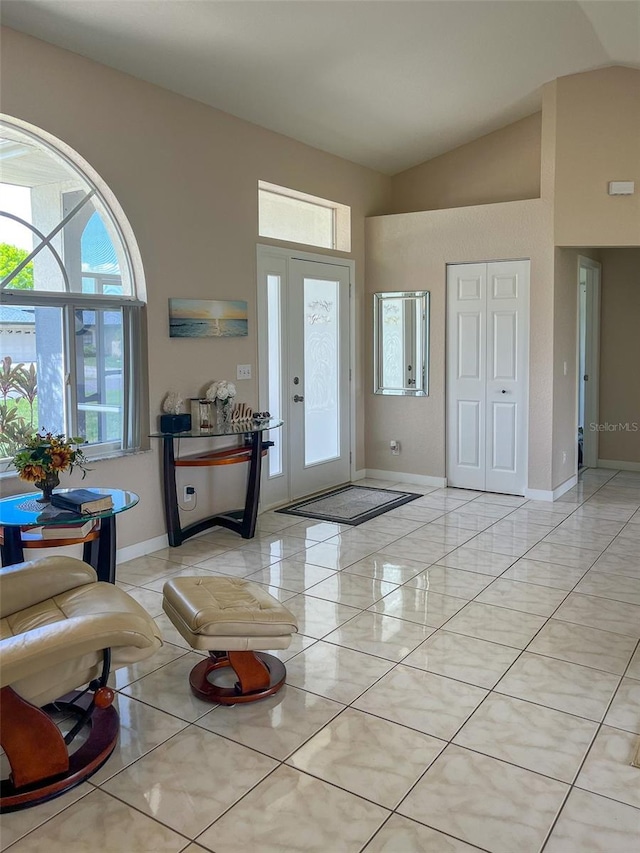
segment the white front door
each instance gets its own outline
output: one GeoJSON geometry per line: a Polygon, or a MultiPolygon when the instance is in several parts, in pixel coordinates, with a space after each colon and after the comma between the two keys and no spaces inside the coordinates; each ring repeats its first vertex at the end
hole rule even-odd
{"type": "Polygon", "coordinates": [[[262,408],[286,421],[282,431],[274,431],[269,437],[277,442],[269,454],[263,481],[263,505],[269,506],[295,499],[346,482],[350,479],[350,388],[349,297],[350,269],[348,265],[289,257],[265,249],[259,256],[260,399],[262,408]]]}
{"type": "Polygon", "coordinates": [[[527,484],[529,261],[501,261],[488,263],[451,265],[447,271],[448,324],[447,367],[447,479],[450,486],[523,495],[527,484]]]}

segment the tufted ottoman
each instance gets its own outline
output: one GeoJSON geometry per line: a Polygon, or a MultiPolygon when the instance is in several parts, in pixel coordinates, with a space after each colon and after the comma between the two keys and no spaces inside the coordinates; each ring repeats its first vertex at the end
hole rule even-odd
{"type": "Polygon", "coordinates": [[[287,674],[281,660],[258,650],[285,649],[290,645],[292,633],[298,630],[293,614],[256,583],[232,577],[179,577],[166,582],[163,589],[163,609],[176,628],[195,650],[207,650],[211,656],[196,665],[190,674],[190,685],[193,693],[201,699],[229,705],[254,701],[272,695],[283,686],[287,674]],[[231,666],[239,680],[233,687],[222,686],[209,679],[211,672],[231,666]]]}

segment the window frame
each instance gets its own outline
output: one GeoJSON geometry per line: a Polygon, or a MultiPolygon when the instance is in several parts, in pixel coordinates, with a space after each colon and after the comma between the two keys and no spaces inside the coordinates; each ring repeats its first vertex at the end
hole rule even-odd
{"type": "MultiPolygon", "coordinates": [[[[143,449],[146,422],[148,418],[148,394],[145,297],[146,291],[141,255],[130,224],[115,196],[95,170],[70,146],[43,130],[13,117],[0,113],[0,126],[5,126],[29,137],[40,150],[51,151],[53,157],[59,157],[80,179],[88,188],[81,204],[96,196],[101,201],[100,210],[106,214],[120,244],[115,246],[121,269],[120,279],[124,286],[125,276],[131,295],[88,293],[71,289],[69,270],[63,273],[65,290],[52,291],[13,289],[7,286],[15,274],[15,268],[0,284],[0,302],[8,306],[43,307],[58,308],[61,313],[63,346],[64,394],[64,414],[65,429],[68,435],[78,435],[78,377],[76,355],[75,312],[79,310],[119,311],[122,317],[122,411],[120,440],[88,444],[84,451],[89,459],[123,455],[143,449]]],[[[43,250],[69,218],[63,214],[54,230],[45,236],[33,231],[42,241],[18,267],[25,266],[38,252],[43,250]]],[[[10,218],[21,220],[6,210],[10,218]]],[[[87,276],[97,278],[90,271],[87,276]]]]}
{"type": "Polygon", "coordinates": [[[258,180],[258,236],[264,238],[278,240],[299,245],[305,245],[332,251],[351,253],[351,207],[347,205],[290,188],[264,181],[258,180]],[[273,195],[304,202],[315,207],[331,210],[333,214],[331,227],[332,237],[330,246],[296,240],[283,236],[275,236],[262,234],[260,203],[262,193],[273,195]]]}

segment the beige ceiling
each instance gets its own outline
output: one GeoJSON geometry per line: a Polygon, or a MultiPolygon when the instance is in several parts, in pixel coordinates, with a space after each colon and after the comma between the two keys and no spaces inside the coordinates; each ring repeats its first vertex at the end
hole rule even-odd
{"type": "Polygon", "coordinates": [[[557,77],[614,64],[640,66],[640,0],[412,0],[116,0],[2,0],[2,23],[314,146],[391,175],[539,110],[541,85],[557,77]]]}

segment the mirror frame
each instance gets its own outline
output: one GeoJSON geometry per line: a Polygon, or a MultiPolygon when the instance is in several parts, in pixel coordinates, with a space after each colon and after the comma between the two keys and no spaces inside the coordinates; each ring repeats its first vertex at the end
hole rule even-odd
{"type": "Polygon", "coordinates": [[[398,291],[374,293],[374,394],[394,396],[429,396],[429,343],[430,291],[398,291]],[[419,361],[422,366],[423,388],[417,389],[408,387],[400,388],[385,388],[379,384],[382,374],[382,336],[380,331],[381,313],[385,299],[414,299],[421,311],[424,333],[422,337],[422,346],[419,355],[419,361]]]}

